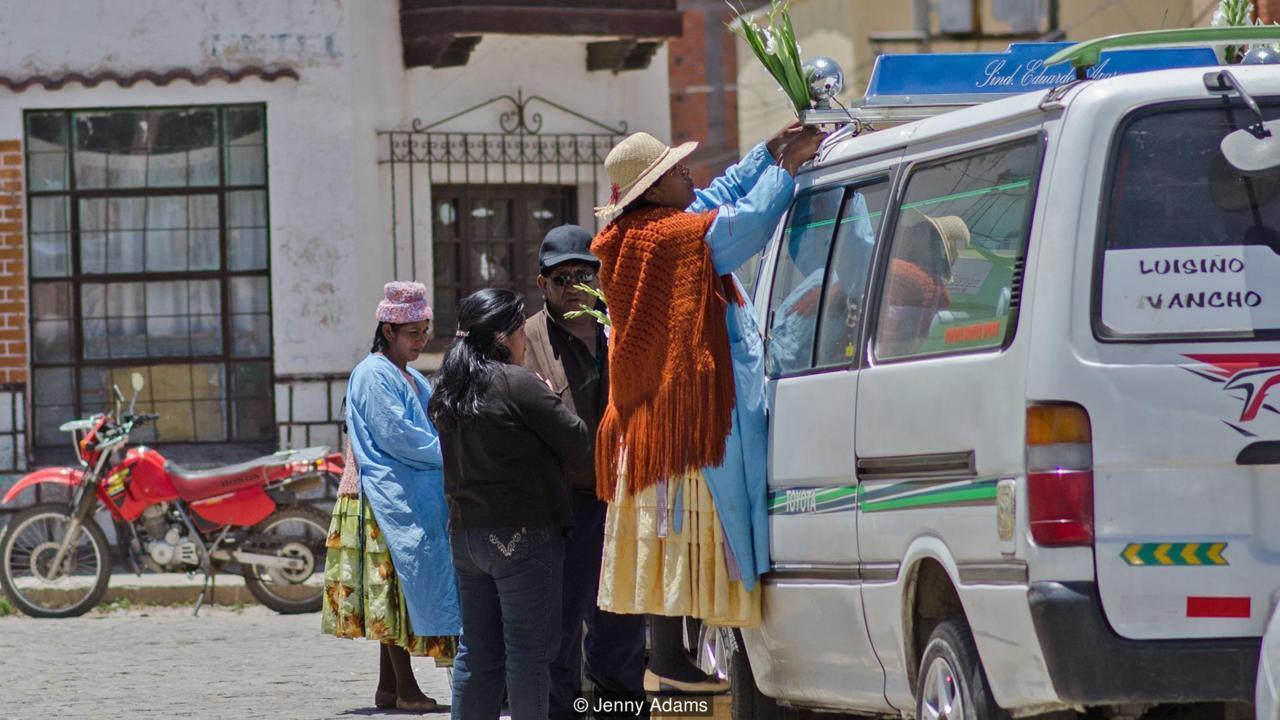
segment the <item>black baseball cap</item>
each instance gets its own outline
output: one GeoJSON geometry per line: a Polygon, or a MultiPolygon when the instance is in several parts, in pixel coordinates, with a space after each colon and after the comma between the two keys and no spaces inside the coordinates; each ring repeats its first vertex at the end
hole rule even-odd
{"type": "Polygon", "coordinates": [[[601,261],[589,251],[593,236],[589,231],[577,225],[567,224],[554,228],[548,232],[541,244],[539,252],[540,271],[544,273],[555,266],[568,262],[575,261],[589,263],[598,267],[601,261]]]}

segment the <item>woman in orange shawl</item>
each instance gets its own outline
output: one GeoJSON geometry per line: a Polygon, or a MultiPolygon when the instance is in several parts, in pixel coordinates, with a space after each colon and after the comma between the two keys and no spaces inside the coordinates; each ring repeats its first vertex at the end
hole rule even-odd
{"type": "MultiPolygon", "coordinates": [[[[708,189],[697,192],[682,161],[697,147],[693,142],[672,149],[644,132],[631,135],[612,150],[604,163],[614,190],[609,203],[597,214],[616,217],[596,236],[591,249],[601,260],[600,279],[613,324],[610,342],[610,398],[597,435],[597,492],[609,503],[599,605],[610,612],[697,617],[716,625],[751,626],[760,622],[758,574],[768,569],[768,548],[763,461],[746,457],[763,451],[763,394],[758,383],[760,336],[740,285],[730,273],[763,246],[790,204],[796,168],[814,155],[822,135],[789,127],[768,144],[761,144],[708,189]]],[[[647,691],[695,689],[673,678],[656,677],[646,674],[647,691]]]]}

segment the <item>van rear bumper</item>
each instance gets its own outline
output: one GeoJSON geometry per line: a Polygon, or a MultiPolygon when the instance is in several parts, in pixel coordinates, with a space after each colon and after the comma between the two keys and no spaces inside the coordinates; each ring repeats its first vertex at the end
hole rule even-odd
{"type": "Polygon", "coordinates": [[[1233,701],[1253,702],[1261,639],[1237,639],[1142,641],[1122,638],[1112,630],[1105,619],[1095,582],[1034,582],[1027,590],[1031,613],[1047,669],[1058,697],[1065,704],[1083,706],[1099,705],[1233,701]]]}

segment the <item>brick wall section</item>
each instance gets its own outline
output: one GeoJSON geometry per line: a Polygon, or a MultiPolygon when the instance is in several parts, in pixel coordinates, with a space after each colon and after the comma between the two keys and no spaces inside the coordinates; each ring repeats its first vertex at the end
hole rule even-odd
{"type": "Polygon", "coordinates": [[[0,141],[0,385],[26,384],[28,369],[28,339],[26,249],[24,228],[25,216],[25,197],[23,189],[23,158],[21,142],[17,140],[0,141]]]}
{"type": "Polygon", "coordinates": [[[722,0],[681,0],[679,5],[683,13],[683,36],[668,43],[668,53],[672,138],[673,145],[696,139],[701,145],[687,163],[698,186],[705,186],[738,158],[738,139],[735,38],[725,24],[733,15],[722,0]]]}

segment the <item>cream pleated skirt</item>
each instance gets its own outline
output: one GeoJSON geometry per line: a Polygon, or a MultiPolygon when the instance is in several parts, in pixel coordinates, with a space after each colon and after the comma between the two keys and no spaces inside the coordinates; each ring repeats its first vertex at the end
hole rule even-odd
{"type": "Polygon", "coordinates": [[[731,627],[755,627],[761,619],[761,582],[749,593],[740,581],[731,579],[726,542],[710,492],[699,471],[667,484],[664,495],[660,486],[650,487],[630,497],[623,482],[619,482],[613,501],[608,505],[598,603],[600,608],[614,613],[696,617],[712,625],[731,627]],[[682,489],[680,533],[676,533],[677,482],[682,489]]]}

